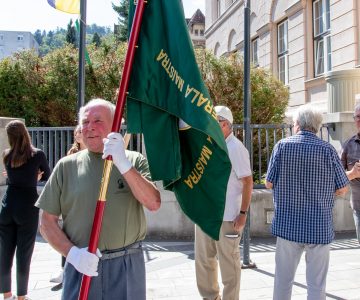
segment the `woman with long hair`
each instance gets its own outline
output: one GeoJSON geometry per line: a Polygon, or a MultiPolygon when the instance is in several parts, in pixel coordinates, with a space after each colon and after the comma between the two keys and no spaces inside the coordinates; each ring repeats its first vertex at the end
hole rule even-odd
{"type": "Polygon", "coordinates": [[[38,197],[37,188],[37,184],[38,180],[47,180],[50,174],[50,170],[45,155],[43,151],[34,147],[31,143],[30,137],[24,123],[18,120],[15,120],[8,123],[5,129],[7,134],[10,147],[3,152],[3,160],[7,176],[7,189],[2,199],[0,215],[0,293],[4,293],[4,300],[14,300],[12,299],[24,300],[29,299],[27,296],[31,257],[33,252],[38,226],[39,210],[34,205],[38,197]],[[11,287],[11,272],[15,251],[16,253],[16,262],[17,298],[12,294],[11,287]]]}
{"type": "Polygon", "coordinates": [[[82,134],[80,125],[77,125],[74,130],[74,142],[72,146],[67,153],[67,155],[69,155],[85,149],[86,147],[83,142],[82,138],[82,134]]]}

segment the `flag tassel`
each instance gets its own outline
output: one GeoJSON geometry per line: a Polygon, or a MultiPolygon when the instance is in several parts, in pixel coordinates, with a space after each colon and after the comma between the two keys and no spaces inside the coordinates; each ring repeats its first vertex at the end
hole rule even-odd
{"type": "MultiPolygon", "coordinates": [[[[120,84],[117,102],[112,127],[112,132],[119,132],[125,104],[127,91],[131,72],[134,59],[136,46],[139,35],[142,19],[146,1],[144,0],[138,0],[131,31],[129,39],[129,43],[127,52],[122,76],[120,84]]],[[[105,207],[107,187],[108,186],[110,174],[112,166],[112,157],[108,156],[104,164],[104,169],[101,183],[99,200],[97,202],[91,234],[88,249],[90,253],[95,253],[97,248],[102,224],[102,220],[105,207]]],[[[91,281],[91,277],[84,275],[83,276],[78,300],[87,300],[91,281]]]]}

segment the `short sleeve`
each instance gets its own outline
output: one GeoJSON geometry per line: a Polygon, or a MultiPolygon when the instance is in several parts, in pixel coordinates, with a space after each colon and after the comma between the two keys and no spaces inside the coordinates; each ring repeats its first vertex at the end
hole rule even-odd
{"type": "Polygon", "coordinates": [[[40,170],[43,171],[42,178],[41,176],[41,181],[47,181],[49,178],[51,172],[46,158],[45,154],[41,149],[39,152],[40,166],[40,170]]]}
{"type": "Polygon", "coordinates": [[[278,161],[280,154],[280,146],[279,141],[275,146],[272,152],[272,153],[268,166],[268,168],[266,176],[266,180],[274,184],[276,181],[278,174],[278,170],[279,166],[278,165],[278,161]]]}
{"type": "Polygon", "coordinates": [[[347,177],[342,164],[335,150],[336,149],[333,149],[332,154],[333,165],[334,169],[335,179],[335,189],[337,190],[344,187],[349,184],[349,181],[347,177]]]}
{"type": "Polygon", "coordinates": [[[55,167],[49,179],[45,185],[35,205],[37,207],[51,214],[58,216],[61,214],[60,200],[61,196],[62,182],[63,182],[62,177],[63,166],[60,161],[55,167]]]}
{"type": "Polygon", "coordinates": [[[347,160],[347,149],[348,141],[346,141],[342,146],[342,148],[340,153],[340,157],[341,163],[344,169],[347,170],[348,161],[347,160]]]}
{"type": "Polygon", "coordinates": [[[242,141],[238,141],[237,146],[238,147],[234,147],[228,148],[229,157],[232,165],[232,169],[233,169],[238,179],[252,175],[252,172],[250,164],[250,159],[248,151],[245,147],[241,142],[242,141]]]}

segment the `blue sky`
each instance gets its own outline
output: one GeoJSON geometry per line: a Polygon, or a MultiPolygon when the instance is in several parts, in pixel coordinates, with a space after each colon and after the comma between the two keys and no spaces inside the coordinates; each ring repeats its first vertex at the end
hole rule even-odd
{"type": "MultiPolygon", "coordinates": [[[[58,27],[66,28],[70,18],[76,19],[78,15],[72,15],[58,11],[48,5],[47,0],[0,0],[0,30],[19,31],[28,31],[33,32],[37,29],[45,30],[47,31],[56,29],[58,27]]],[[[116,0],[87,0],[87,24],[95,23],[101,26],[113,26],[113,24],[117,22],[117,17],[110,4],[116,0]]],[[[186,17],[191,17],[198,7],[205,13],[205,0],[183,0],[186,17]]]]}

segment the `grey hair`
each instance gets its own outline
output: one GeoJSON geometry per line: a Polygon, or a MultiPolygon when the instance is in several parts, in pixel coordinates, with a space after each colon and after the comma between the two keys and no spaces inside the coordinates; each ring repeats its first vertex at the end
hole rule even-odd
{"type": "Polygon", "coordinates": [[[234,129],[233,128],[233,125],[229,120],[225,119],[225,122],[230,130],[234,129]]]}
{"type": "Polygon", "coordinates": [[[81,124],[81,120],[82,120],[86,111],[91,107],[98,106],[102,106],[108,108],[110,112],[112,119],[114,118],[115,110],[115,105],[112,103],[106,100],[98,98],[90,100],[86,105],[85,105],[80,108],[78,118],[78,123],[81,124]]]}
{"type": "Polygon", "coordinates": [[[355,112],[360,111],[360,103],[359,103],[355,106],[354,111],[355,112]]]}
{"type": "Polygon", "coordinates": [[[301,130],[305,130],[310,131],[314,133],[318,132],[321,125],[323,119],[321,113],[313,108],[309,105],[303,105],[298,108],[295,113],[293,118],[294,122],[296,122],[300,129],[301,130]]]}

